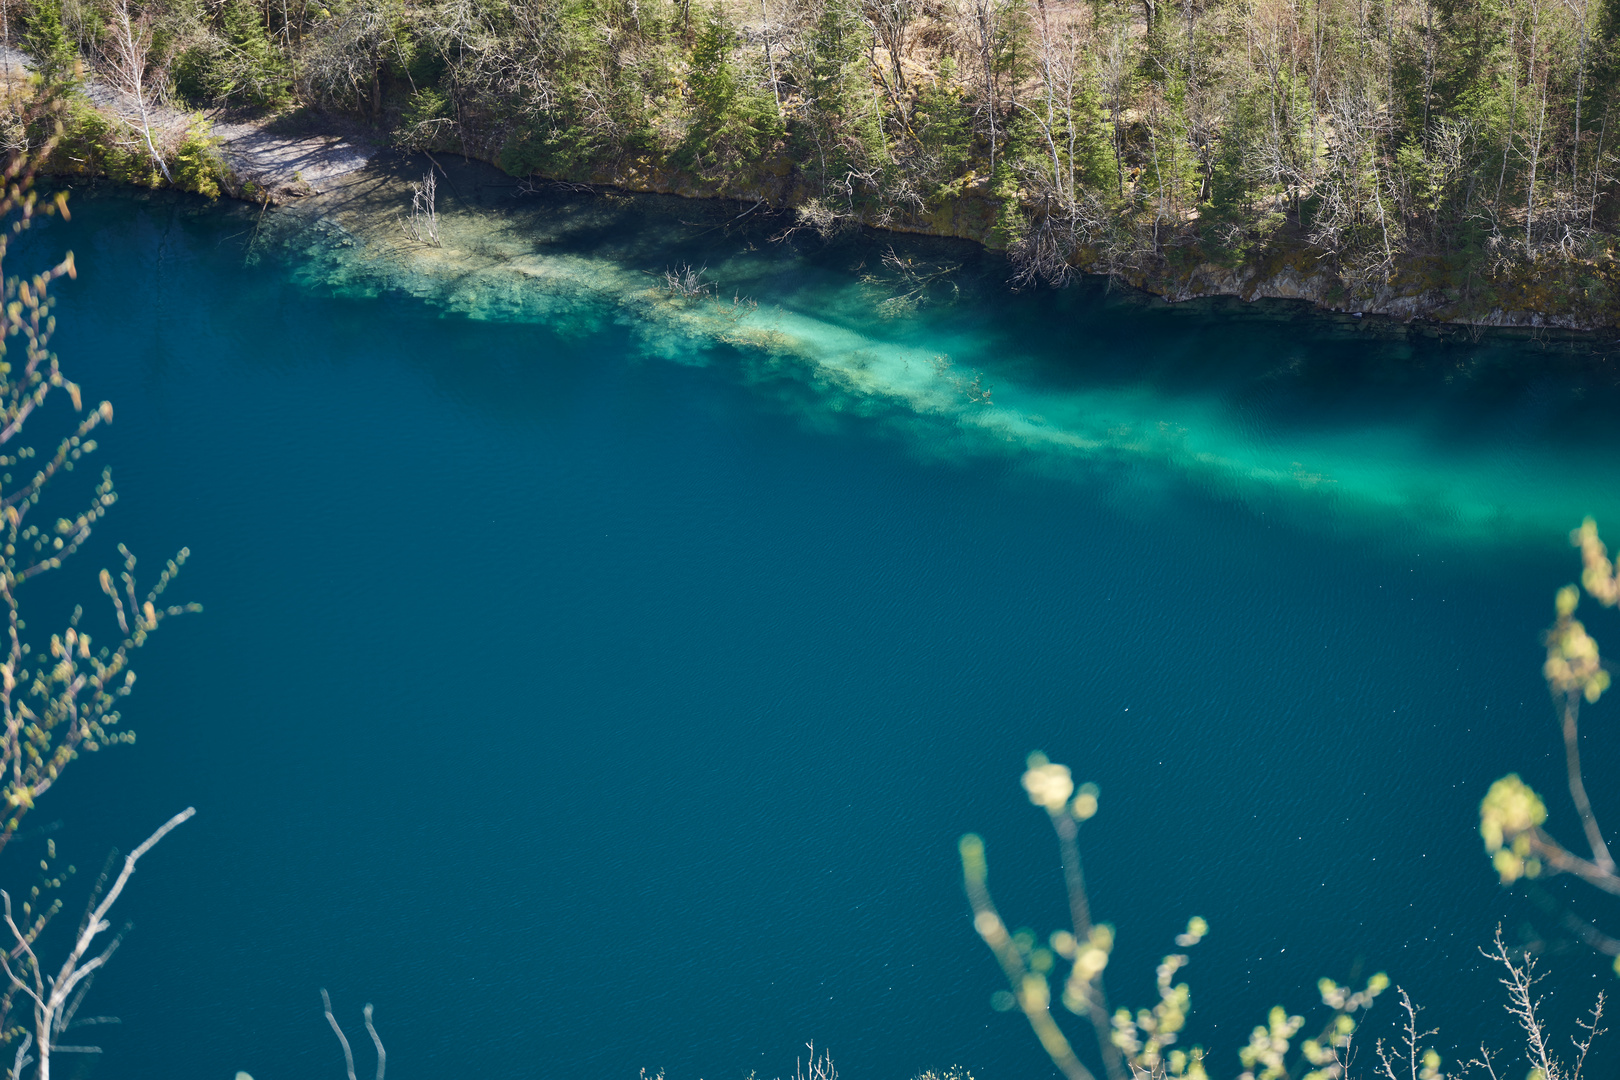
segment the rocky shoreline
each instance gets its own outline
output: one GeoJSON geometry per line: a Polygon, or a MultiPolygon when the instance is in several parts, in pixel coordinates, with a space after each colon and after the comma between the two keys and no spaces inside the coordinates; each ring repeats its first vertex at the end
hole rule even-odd
{"type": "MultiPolygon", "coordinates": [[[[1620,327],[1620,263],[1564,262],[1552,273],[1517,269],[1495,278],[1481,278],[1475,270],[1460,271],[1440,258],[1413,260],[1399,268],[1389,282],[1359,291],[1351,288],[1312,251],[1298,247],[1271,247],[1235,266],[1201,258],[1196,250],[1177,264],[1115,272],[1114,277],[1171,302],[1226,296],[1249,301],[1272,299],[1304,301],[1326,311],[1486,327],[1588,331],[1620,327]]],[[[168,107],[151,114],[157,144],[170,149],[203,126],[215,151],[219,192],[252,203],[273,206],[327,192],[389,150],[376,131],[326,115],[270,116],[226,112],[186,113],[168,107]]],[[[786,155],[774,155],[721,181],[666,169],[649,160],[632,160],[575,176],[543,178],[606,190],[724,200],[787,211],[805,206],[811,198],[786,155]]],[[[876,229],[970,240],[996,249],[997,206],[987,191],[970,191],[924,214],[858,222],[876,229]]],[[[91,74],[84,79],[85,93],[98,112],[128,126],[132,121],[130,104],[91,74]]],[[[27,60],[19,54],[4,59],[24,66],[27,60]]],[[[490,155],[466,155],[496,166],[490,155]]],[[[1080,260],[1080,272],[1096,272],[1080,260]]],[[[443,150],[462,157],[463,148],[443,150]]]]}
{"type": "MultiPolygon", "coordinates": [[[[1237,266],[1195,259],[1178,266],[1114,274],[1129,284],[1172,302],[1222,296],[1251,301],[1270,299],[1305,301],[1325,311],[1484,327],[1584,331],[1620,327],[1620,264],[1584,264],[1585,279],[1569,274],[1536,275],[1522,272],[1487,281],[1470,277],[1434,257],[1403,266],[1391,281],[1363,294],[1350,289],[1308,249],[1297,247],[1270,250],[1237,266]]],[[[239,122],[224,146],[228,161],[251,181],[250,197],[269,198],[272,203],[313,193],[320,185],[362,165],[383,148],[351,130],[345,135],[273,135],[267,128],[239,122]]],[[[734,201],[743,207],[762,205],[792,211],[810,198],[785,155],[765,160],[738,180],[716,181],[663,169],[648,161],[634,161],[576,176],[544,178],[620,192],[734,201]]],[[[995,248],[996,205],[986,194],[966,194],[919,217],[860,221],[861,225],[887,231],[964,239],[995,248]]],[[[469,156],[497,166],[486,156],[469,156]]]]}

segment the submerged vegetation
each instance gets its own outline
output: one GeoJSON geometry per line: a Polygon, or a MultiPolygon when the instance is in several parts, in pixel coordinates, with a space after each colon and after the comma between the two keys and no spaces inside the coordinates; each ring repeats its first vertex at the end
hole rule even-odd
{"type": "Polygon", "coordinates": [[[852,221],[968,236],[1009,247],[1021,281],[1061,281],[1078,266],[1182,291],[1233,291],[1232,273],[1332,282],[1312,295],[1342,301],[1429,289],[1461,318],[1486,306],[1597,311],[1614,300],[1617,145],[1614,118],[1620,8],[1611,0],[704,0],[153,0],[22,0],[9,24],[47,81],[73,80],[81,60],[138,99],[143,126],[150,99],[183,106],[311,107],[345,114],[387,131],[403,147],[481,156],[512,172],[696,194],[728,194],[796,207],[801,225],[828,232],[852,221]]]}

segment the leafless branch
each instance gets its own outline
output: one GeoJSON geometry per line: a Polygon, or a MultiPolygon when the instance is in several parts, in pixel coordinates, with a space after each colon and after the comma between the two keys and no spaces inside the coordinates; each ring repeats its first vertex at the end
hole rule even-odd
{"type": "MultiPolygon", "coordinates": [[[[47,977],[32,944],[43,922],[38,921],[26,932],[15,921],[9,894],[0,890],[6,924],[15,943],[12,953],[0,953],[0,966],[13,988],[32,1000],[34,1019],[32,1041],[38,1052],[37,1080],[49,1080],[52,1052],[100,1052],[95,1048],[57,1045],[55,1038],[67,1025],[58,1022],[70,998],[77,1002],[75,991],[105,965],[118,946],[122,935],[117,935],[93,957],[89,955],[99,936],[111,927],[106,918],[135,871],[138,861],[170,832],[196,814],[193,807],[174,815],[126,857],[120,873],[77,933],[73,947],[55,974],[47,977]]],[[[25,1051],[20,1050],[17,1059],[20,1063],[25,1051]]]]}

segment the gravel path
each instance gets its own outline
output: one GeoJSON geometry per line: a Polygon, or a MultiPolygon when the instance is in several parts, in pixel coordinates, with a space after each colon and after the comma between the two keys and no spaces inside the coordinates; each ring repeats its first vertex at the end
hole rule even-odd
{"type": "MultiPolygon", "coordinates": [[[[327,191],[336,180],[365,166],[379,147],[357,137],[273,131],[266,123],[217,111],[205,113],[227,164],[239,184],[251,181],[274,202],[327,191]]],[[[103,74],[87,67],[82,92],[100,111],[121,118],[139,132],[141,111],[133,96],[113,84],[103,74]]],[[[164,104],[149,104],[147,112],[153,142],[167,154],[179,146],[193,126],[195,114],[164,104]]],[[[9,86],[23,84],[34,67],[30,58],[15,48],[0,45],[0,83],[9,86]]]]}
{"type": "Polygon", "coordinates": [[[222,140],[222,150],[239,180],[251,180],[271,194],[272,198],[316,194],[327,191],[336,180],[365,166],[378,148],[357,140],[335,135],[285,134],[274,132],[256,123],[215,119],[212,132],[222,140]]]}

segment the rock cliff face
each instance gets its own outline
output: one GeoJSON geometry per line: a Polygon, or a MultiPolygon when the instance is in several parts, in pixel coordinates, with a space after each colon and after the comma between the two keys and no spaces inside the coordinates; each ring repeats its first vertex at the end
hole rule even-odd
{"type": "Polygon", "coordinates": [[[1400,268],[1390,281],[1355,293],[1332,270],[1321,267],[1315,254],[1302,248],[1263,256],[1254,262],[1234,267],[1204,262],[1183,273],[1131,277],[1131,283],[1175,301],[1215,295],[1237,296],[1247,301],[1268,298],[1304,300],[1329,310],[1485,326],[1587,330],[1620,325],[1616,286],[1620,273],[1613,263],[1563,263],[1539,276],[1534,269],[1516,268],[1491,279],[1464,272],[1438,258],[1414,260],[1400,268]]]}
{"type": "Polygon", "coordinates": [[[1422,319],[1501,327],[1553,327],[1567,329],[1588,329],[1615,324],[1613,311],[1539,310],[1504,307],[1501,300],[1503,282],[1480,283],[1478,298],[1465,296],[1459,289],[1410,271],[1360,294],[1352,293],[1332,271],[1301,264],[1313,259],[1309,251],[1297,251],[1279,267],[1273,260],[1233,267],[1204,262],[1181,275],[1129,275],[1130,282],[1174,302],[1209,296],[1235,296],[1244,300],[1271,299],[1303,300],[1330,311],[1381,315],[1405,320],[1422,319]],[[1481,306],[1487,295],[1493,303],[1481,306]]]}
{"type": "MultiPolygon", "coordinates": [[[[1485,326],[1587,330],[1620,326],[1620,262],[1565,261],[1544,269],[1516,267],[1488,277],[1457,259],[1425,257],[1405,261],[1389,281],[1358,289],[1348,284],[1316,252],[1301,246],[1272,247],[1235,266],[1197,258],[1120,274],[1130,284],[1174,302],[1213,296],[1302,300],[1332,311],[1485,326]]],[[[732,178],[709,180],[666,169],[644,159],[566,179],[635,192],[653,192],[695,198],[724,198],[782,208],[805,207],[814,197],[785,156],[777,155],[732,178]]],[[[996,247],[997,204],[986,191],[965,194],[917,215],[862,218],[864,225],[893,231],[960,238],[996,247]]],[[[1077,269],[1092,273],[1082,253],[1076,258],[1077,269]]]]}

